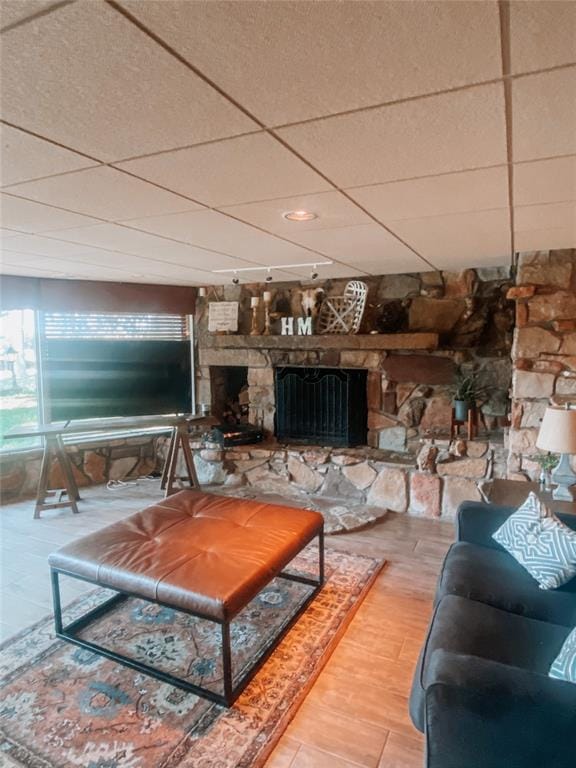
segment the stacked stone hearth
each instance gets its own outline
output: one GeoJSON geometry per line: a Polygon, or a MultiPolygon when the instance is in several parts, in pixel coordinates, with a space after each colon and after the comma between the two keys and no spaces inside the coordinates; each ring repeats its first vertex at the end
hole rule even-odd
{"type": "MultiPolygon", "coordinates": [[[[423,440],[417,453],[393,453],[367,447],[350,449],[284,446],[257,447],[248,445],[224,449],[206,439],[192,439],[191,445],[200,482],[216,491],[237,495],[268,494],[286,499],[288,504],[297,501],[339,518],[342,524],[333,528],[340,530],[370,522],[382,516],[388,510],[422,516],[452,518],[460,502],[466,499],[480,499],[479,485],[487,478],[503,476],[507,464],[502,440],[435,439],[423,440]]],[[[165,458],[168,446],[168,438],[160,438],[158,447],[161,460],[165,458]]]]}
{"type": "Polygon", "coordinates": [[[516,328],[512,353],[514,369],[512,392],[512,407],[508,470],[510,477],[518,479],[528,478],[537,479],[541,466],[534,460],[538,452],[535,445],[540,423],[547,405],[551,400],[559,404],[576,401],[576,250],[524,253],[519,260],[516,285],[507,295],[516,301],[516,328]]]}

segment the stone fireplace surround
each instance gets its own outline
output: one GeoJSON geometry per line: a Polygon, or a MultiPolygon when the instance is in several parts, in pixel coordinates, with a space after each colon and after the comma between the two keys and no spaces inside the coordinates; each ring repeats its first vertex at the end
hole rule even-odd
{"type": "Polygon", "coordinates": [[[416,436],[416,432],[411,433],[399,422],[383,417],[382,404],[389,380],[386,373],[392,370],[396,381],[399,376],[399,369],[405,368],[404,376],[414,380],[415,376],[425,379],[428,384],[451,384],[454,374],[454,365],[450,359],[430,356],[425,353],[438,347],[438,335],[433,333],[408,334],[347,336],[334,337],[324,336],[291,337],[212,336],[205,339],[206,346],[199,350],[199,402],[214,404],[211,369],[247,367],[248,379],[249,422],[263,428],[268,437],[274,436],[275,397],[274,369],[279,366],[360,369],[367,370],[368,445],[386,450],[406,451],[408,438],[416,436]]]}
{"type": "MultiPolygon", "coordinates": [[[[211,483],[233,493],[257,491],[310,502],[312,506],[340,514],[346,504],[352,520],[358,520],[354,511],[362,507],[366,523],[389,510],[438,517],[451,517],[461,500],[481,498],[477,483],[489,477],[502,475],[507,460],[501,434],[473,442],[447,440],[449,413],[433,396],[423,410],[429,435],[411,424],[409,407],[402,413],[402,405],[420,388],[423,400],[431,387],[448,387],[453,381],[455,367],[451,354],[438,350],[440,335],[430,332],[420,333],[297,337],[205,336],[199,351],[199,402],[212,402],[210,367],[247,366],[248,374],[249,421],[262,427],[268,436],[265,444],[240,446],[225,449],[201,439],[191,441],[201,482],[211,483]],[[360,368],[367,371],[368,445],[350,449],[278,444],[274,438],[274,367],[285,366],[360,368]],[[400,389],[400,416],[392,417],[391,399],[397,402],[400,389]]],[[[163,456],[166,446],[161,444],[160,452],[163,456]]]]}

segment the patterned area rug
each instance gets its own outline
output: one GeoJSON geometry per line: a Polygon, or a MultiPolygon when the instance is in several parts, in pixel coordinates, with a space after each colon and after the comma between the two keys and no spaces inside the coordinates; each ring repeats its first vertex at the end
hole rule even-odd
{"type": "MultiPolygon", "coordinates": [[[[230,710],[54,638],[51,618],[47,618],[4,644],[0,665],[0,766],[23,766],[33,768],[256,768],[262,766],[316,678],[384,563],[379,560],[346,553],[326,552],[326,585],[293,627],[230,710]]],[[[219,629],[209,623],[131,598],[82,631],[86,636],[172,673],[220,690],[221,671],[218,658],[219,629]]],[[[276,578],[234,621],[232,627],[234,673],[238,676],[261,646],[290,616],[308,588],[297,583],[276,578]]],[[[74,602],[65,612],[66,622],[81,615],[111,594],[98,589],[74,602]]],[[[300,572],[314,572],[318,553],[305,550],[296,564],[300,572]]]]}

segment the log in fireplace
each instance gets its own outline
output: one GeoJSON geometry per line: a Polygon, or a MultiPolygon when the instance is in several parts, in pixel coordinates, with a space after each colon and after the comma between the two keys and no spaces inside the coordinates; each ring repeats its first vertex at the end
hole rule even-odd
{"type": "Polygon", "coordinates": [[[275,369],[276,435],[278,441],[346,447],[367,444],[367,374],[366,370],[312,368],[308,367],[279,367],[275,369]]]}

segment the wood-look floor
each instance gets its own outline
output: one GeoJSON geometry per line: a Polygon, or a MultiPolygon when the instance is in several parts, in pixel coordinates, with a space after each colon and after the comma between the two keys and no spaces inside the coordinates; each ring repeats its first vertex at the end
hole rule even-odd
{"type": "MultiPolygon", "coordinates": [[[[452,524],[390,513],[382,522],[360,532],[328,537],[327,546],[386,558],[387,563],[305,701],[269,759],[266,768],[421,768],[423,761],[423,738],[410,724],[407,702],[413,669],[430,615],[435,582],[442,559],[453,537],[452,524]]],[[[52,611],[46,558],[53,549],[137,510],[161,497],[157,482],[143,480],[112,492],[102,486],[82,490],[81,514],[74,515],[68,509],[45,512],[42,520],[32,520],[32,500],[0,507],[1,560],[0,581],[0,633],[4,639],[52,611]]],[[[90,586],[66,584],[63,601],[68,602],[90,586]]]]}

